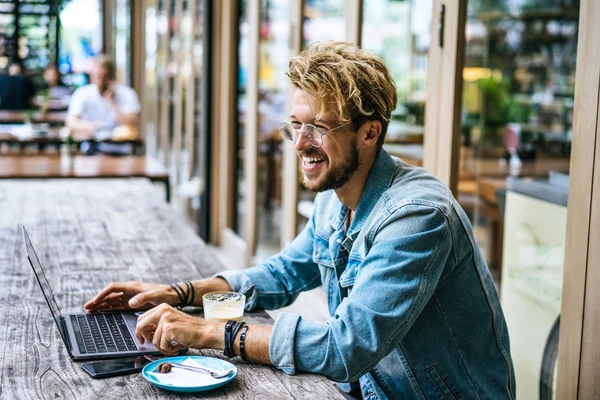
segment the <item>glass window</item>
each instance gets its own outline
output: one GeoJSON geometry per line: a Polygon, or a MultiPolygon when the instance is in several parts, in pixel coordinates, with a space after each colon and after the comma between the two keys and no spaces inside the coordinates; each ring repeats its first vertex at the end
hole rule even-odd
{"type": "Polygon", "coordinates": [[[238,71],[236,105],[237,117],[237,126],[235,138],[235,147],[236,151],[234,161],[235,178],[234,187],[234,195],[231,200],[235,202],[233,213],[233,229],[238,235],[243,236],[244,207],[246,195],[245,187],[244,166],[244,159],[245,139],[244,135],[247,107],[246,93],[247,83],[247,75],[249,59],[248,48],[248,31],[250,28],[248,23],[247,8],[247,0],[240,0],[238,4],[239,6],[239,36],[237,58],[237,66],[238,71]]]}
{"type": "Polygon", "coordinates": [[[282,143],[282,137],[278,129],[279,123],[287,117],[288,111],[286,107],[288,80],[285,74],[289,62],[290,8],[290,2],[286,0],[262,0],[259,54],[259,108],[258,181],[257,244],[256,255],[258,262],[279,251],[281,236],[282,156],[283,152],[282,143]]]}
{"type": "Polygon", "coordinates": [[[343,0],[306,0],[304,10],[303,45],[313,42],[327,40],[334,40],[341,41],[345,40],[345,31],[344,4],[343,0]]]}
{"type": "Polygon", "coordinates": [[[186,59],[183,73],[185,77],[184,84],[184,126],[183,144],[184,152],[182,159],[183,180],[193,182],[195,189],[190,198],[191,216],[198,225],[197,228],[200,235],[206,238],[209,230],[208,219],[201,217],[209,212],[200,208],[208,205],[209,193],[209,185],[204,184],[202,193],[201,182],[208,182],[210,168],[207,164],[207,160],[210,149],[206,146],[208,141],[204,123],[204,114],[208,108],[208,101],[204,101],[204,86],[202,76],[204,61],[203,42],[204,38],[203,27],[204,19],[203,0],[188,0],[187,13],[183,21],[182,30],[184,47],[186,51],[186,59]],[[193,108],[190,114],[187,104],[189,99],[193,99],[193,108]],[[194,14],[190,9],[194,1],[194,14]],[[193,137],[188,136],[191,127],[193,137]]]}
{"type": "MultiPolygon", "coordinates": [[[[306,0],[303,12],[303,49],[311,42],[329,40],[346,41],[345,32],[344,3],[342,0],[306,0]]],[[[298,222],[297,231],[300,231],[305,223],[312,213],[312,206],[316,193],[306,190],[302,185],[301,173],[299,172],[299,184],[302,188],[299,195],[299,203],[297,207],[299,217],[298,222]]]]}
{"type": "Polygon", "coordinates": [[[514,360],[518,398],[552,398],[555,386],[558,327],[562,290],[562,279],[566,225],[566,202],[571,141],[579,8],[579,0],[560,0],[485,1],[469,1],[467,22],[462,115],[462,142],[458,200],[471,219],[476,237],[500,290],[502,303],[511,338],[511,352],[514,360]]]}
{"type": "Polygon", "coordinates": [[[117,81],[126,85],[131,86],[131,71],[130,67],[131,63],[131,0],[115,0],[114,30],[114,44],[115,62],[117,70],[117,81]]]}
{"type": "Polygon", "coordinates": [[[412,164],[422,166],[425,106],[427,89],[426,84],[432,8],[432,1],[414,0],[400,2],[392,0],[365,0],[363,8],[363,26],[362,47],[376,53],[388,66],[397,88],[398,102],[389,125],[384,148],[389,152],[412,164]]]}
{"type": "Polygon", "coordinates": [[[94,57],[102,52],[102,13],[100,0],[72,0],[66,4],[60,12],[60,23],[59,70],[64,76],[64,82],[69,85],[82,85],[88,83],[87,74],[91,62],[94,57]]]}
{"type": "Polygon", "coordinates": [[[147,0],[145,23],[145,48],[146,56],[144,68],[145,68],[145,81],[144,98],[142,99],[143,107],[147,112],[143,115],[145,116],[144,125],[146,145],[146,150],[148,154],[155,155],[157,149],[158,109],[158,97],[159,93],[158,88],[159,83],[157,69],[159,66],[158,62],[159,28],[158,30],[159,17],[158,0],[147,0]]]}

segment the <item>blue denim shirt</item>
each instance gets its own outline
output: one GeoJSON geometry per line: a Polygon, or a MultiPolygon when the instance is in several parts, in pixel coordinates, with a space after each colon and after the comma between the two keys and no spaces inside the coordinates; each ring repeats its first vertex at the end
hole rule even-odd
{"type": "Polygon", "coordinates": [[[276,318],[270,342],[270,359],[275,366],[290,374],[300,371],[318,373],[338,382],[359,382],[366,399],[450,399],[461,398],[514,399],[515,381],[510,353],[508,333],[497,292],[485,262],[476,243],[467,217],[447,187],[423,169],[410,166],[381,149],[371,170],[354,217],[347,231],[344,224],[350,213],[332,190],[317,195],[313,215],[301,233],[280,252],[261,265],[241,271],[228,271],[217,275],[227,280],[234,290],[247,296],[247,311],[255,308],[276,309],[291,304],[300,292],[322,286],[327,295],[331,318],[324,324],[304,320],[298,315],[283,313],[276,318]]]}

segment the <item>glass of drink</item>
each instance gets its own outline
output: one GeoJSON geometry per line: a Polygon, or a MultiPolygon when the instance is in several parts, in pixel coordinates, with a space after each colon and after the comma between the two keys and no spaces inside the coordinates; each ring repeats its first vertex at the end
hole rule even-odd
{"type": "Polygon", "coordinates": [[[244,313],[244,308],[246,299],[243,294],[235,292],[220,291],[218,292],[211,292],[203,295],[203,304],[205,319],[208,320],[225,322],[229,320],[241,321],[244,313]]]}

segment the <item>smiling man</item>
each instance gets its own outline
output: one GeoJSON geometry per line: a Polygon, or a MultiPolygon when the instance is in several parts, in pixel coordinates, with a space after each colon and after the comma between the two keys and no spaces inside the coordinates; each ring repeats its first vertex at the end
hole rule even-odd
{"type": "Polygon", "coordinates": [[[514,398],[515,384],[507,330],[494,284],[473,235],[469,221],[447,187],[426,171],[391,157],[382,147],[391,114],[397,102],[396,88],[386,66],[371,54],[345,42],[314,43],[290,62],[288,75],[295,88],[290,118],[279,126],[284,136],[294,143],[302,165],[303,183],[307,188],[318,192],[312,217],[297,238],[263,264],[243,271],[226,271],[210,279],[191,282],[185,291],[180,286],[156,285],[135,282],[111,284],[85,306],[90,311],[156,307],[139,317],[137,333],[140,340],[150,340],[166,354],[173,354],[183,347],[226,349],[226,354],[274,365],[290,375],[302,371],[322,374],[338,382],[351,383],[344,386],[356,396],[371,399],[514,398]],[[182,303],[200,305],[203,293],[218,290],[234,290],[247,295],[246,309],[276,309],[291,304],[300,292],[322,286],[326,294],[331,318],[324,324],[307,321],[295,314],[281,313],[273,326],[245,326],[238,336],[238,324],[200,320],[173,308],[182,303]]]}

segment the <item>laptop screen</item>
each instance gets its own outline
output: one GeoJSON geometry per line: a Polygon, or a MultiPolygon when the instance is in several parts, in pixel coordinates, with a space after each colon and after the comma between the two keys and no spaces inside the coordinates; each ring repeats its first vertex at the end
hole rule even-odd
{"type": "Polygon", "coordinates": [[[35,276],[38,282],[46,300],[59,331],[64,342],[67,344],[65,333],[60,322],[61,315],[61,311],[56,301],[41,264],[34,249],[28,234],[23,226],[23,230],[26,252],[35,276]]]}

